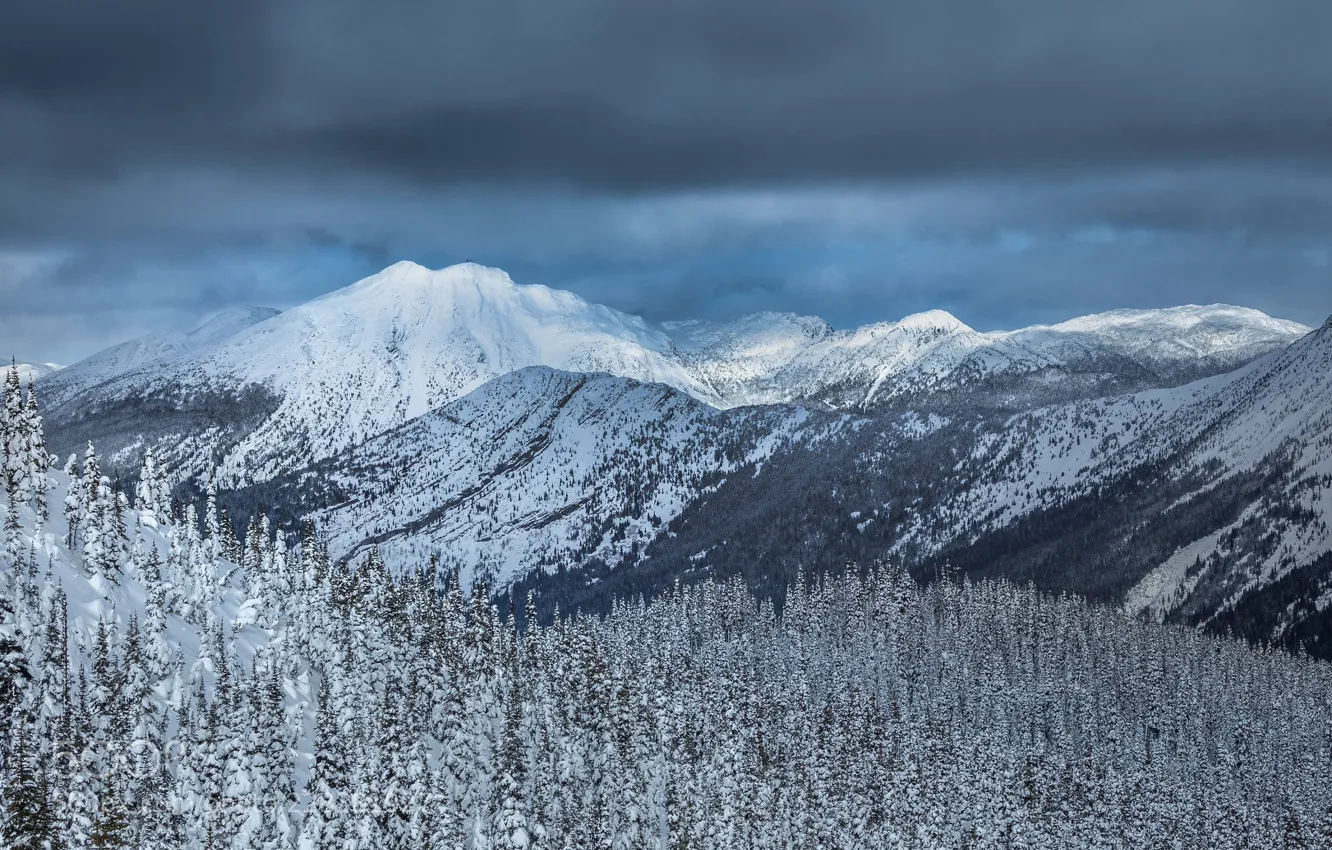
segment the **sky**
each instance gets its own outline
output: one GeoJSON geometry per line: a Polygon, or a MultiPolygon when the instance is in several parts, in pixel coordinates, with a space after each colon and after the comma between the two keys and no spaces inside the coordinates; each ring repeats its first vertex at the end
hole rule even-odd
{"type": "Polygon", "coordinates": [[[842,327],[939,307],[984,330],[1048,322],[1105,309],[1228,301],[1315,325],[1332,312],[1332,10],[1327,0],[820,0],[233,0],[187,4],[172,0],[8,0],[0,33],[0,348],[26,359],[68,362],[141,332],[181,330],[230,305],[292,306],[406,258],[436,267],[469,259],[657,321],[782,309],[819,315],[842,327]]]}

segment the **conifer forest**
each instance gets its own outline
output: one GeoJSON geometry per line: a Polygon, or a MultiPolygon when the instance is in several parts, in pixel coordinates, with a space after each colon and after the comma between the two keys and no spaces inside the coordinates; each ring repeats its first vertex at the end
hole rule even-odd
{"type": "Polygon", "coordinates": [[[111,483],[94,446],[60,464],[46,451],[37,394],[11,371],[4,392],[4,550],[0,566],[0,715],[3,722],[3,848],[253,848],[257,850],[371,850],[817,848],[1332,847],[1332,667],[1307,657],[1130,617],[1114,609],[1005,582],[938,579],[923,586],[894,564],[851,566],[841,575],[800,577],[776,599],[755,597],[740,580],[680,584],[654,598],[619,601],[606,616],[560,616],[538,625],[535,609],[463,584],[445,558],[391,573],[374,550],[357,562],[332,561],[317,526],[277,529],[261,516],[235,529],[210,486],[197,504],[177,502],[149,451],[130,493],[111,483]]]}

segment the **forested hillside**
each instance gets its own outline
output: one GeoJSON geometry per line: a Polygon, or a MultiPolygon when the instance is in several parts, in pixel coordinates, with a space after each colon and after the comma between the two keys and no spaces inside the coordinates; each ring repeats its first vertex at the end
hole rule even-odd
{"type": "Polygon", "coordinates": [[[560,618],[550,627],[527,627],[529,612],[494,608],[484,588],[464,587],[428,560],[394,576],[373,551],[354,564],[330,563],[317,531],[307,525],[293,541],[257,519],[241,535],[211,501],[174,505],[150,453],[133,496],[115,491],[92,448],[57,472],[45,450],[36,399],[19,388],[16,373],[4,393],[4,552],[0,559],[0,709],[5,731],[0,830],[5,848],[427,848],[1098,847],[1314,847],[1332,844],[1332,669],[1321,662],[1133,619],[1113,610],[1001,582],[918,585],[899,569],[851,569],[843,579],[797,580],[779,612],[736,583],[704,583],[613,609],[606,618],[560,618]]]}

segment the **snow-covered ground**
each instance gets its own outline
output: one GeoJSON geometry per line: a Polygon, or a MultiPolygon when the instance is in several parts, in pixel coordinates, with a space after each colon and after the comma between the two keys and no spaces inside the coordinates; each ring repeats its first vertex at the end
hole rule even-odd
{"type": "Polygon", "coordinates": [[[605,374],[576,374],[534,366],[497,378],[462,398],[334,458],[328,478],[346,497],[320,515],[335,555],[358,553],[377,543],[386,562],[398,568],[438,555],[462,568],[465,579],[483,578],[501,588],[530,572],[597,558],[613,564],[654,539],[712,480],[745,464],[758,463],[792,440],[801,439],[808,414],[798,407],[722,413],[666,385],[641,383],[605,374]]]}
{"type": "Polygon", "coordinates": [[[1086,496],[1148,466],[1160,466],[1169,480],[1193,482],[1166,512],[1223,486],[1229,479],[1267,469],[1278,461],[1288,466],[1275,490],[1256,493],[1241,515],[1180,548],[1129,592],[1124,604],[1134,611],[1148,610],[1160,617],[1187,598],[1201,576],[1190,569],[1229,552],[1226,536],[1246,525],[1263,527],[1268,538],[1265,551],[1244,564],[1245,576],[1225,576],[1232,603],[1245,592],[1268,584],[1332,550],[1332,328],[1327,326],[1231,373],[1179,387],[1035,410],[1012,417],[1001,429],[980,435],[962,469],[972,478],[968,487],[938,510],[917,517],[913,530],[900,541],[938,548],[964,535],[974,536],[1003,527],[1024,516],[1086,496]]]}

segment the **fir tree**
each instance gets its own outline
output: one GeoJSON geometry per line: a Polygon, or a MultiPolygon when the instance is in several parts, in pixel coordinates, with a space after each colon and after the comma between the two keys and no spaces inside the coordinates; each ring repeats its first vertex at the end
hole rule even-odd
{"type": "Polygon", "coordinates": [[[63,470],[71,481],[64,500],[64,514],[68,530],[65,541],[66,547],[72,550],[82,542],[82,533],[85,520],[85,498],[86,486],[82,478],[82,473],[75,454],[70,454],[63,470]]]}
{"type": "Polygon", "coordinates": [[[31,673],[25,653],[17,631],[17,623],[13,606],[12,568],[0,564],[0,726],[8,722],[19,705],[25,689],[31,678],[31,673]]]}
{"type": "Polygon", "coordinates": [[[1,832],[6,850],[56,850],[63,846],[55,820],[44,771],[39,761],[38,753],[25,730],[20,729],[16,735],[5,791],[6,814],[1,832]]]}
{"type": "Polygon", "coordinates": [[[49,519],[49,508],[46,495],[53,486],[49,474],[52,458],[46,448],[44,430],[34,387],[30,381],[27,392],[26,421],[28,461],[37,516],[40,523],[45,524],[49,519]]]}
{"type": "Polygon", "coordinates": [[[104,783],[98,800],[97,813],[89,839],[89,846],[95,850],[117,850],[130,847],[130,825],[120,785],[115,777],[111,776],[104,783]]]}
{"type": "Polygon", "coordinates": [[[0,396],[0,461],[4,492],[8,501],[12,503],[21,503],[27,500],[22,495],[25,482],[27,458],[27,436],[21,387],[16,365],[12,360],[0,396]]]}

